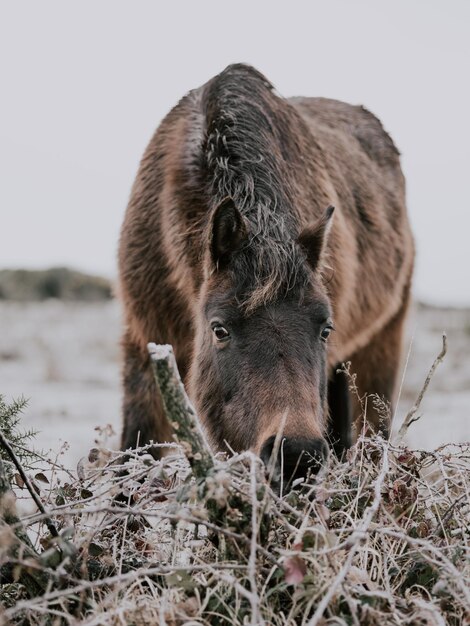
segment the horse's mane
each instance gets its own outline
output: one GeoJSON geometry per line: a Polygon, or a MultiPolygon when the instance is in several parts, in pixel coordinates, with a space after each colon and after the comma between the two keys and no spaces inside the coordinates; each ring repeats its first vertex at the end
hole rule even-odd
{"type": "Polygon", "coordinates": [[[205,86],[202,98],[206,129],[203,147],[203,159],[208,196],[214,207],[229,195],[250,226],[249,242],[233,259],[233,275],[236,280],[237,291],[247,309],[253,309],[276,298],[285,296],[291,289],[303,287],[307,280],[305,257],[296,242],[298,228],[292,208],[293,194],[288,162],[289,150],[293,148],[288,127],[288,117],[279,98],[274,94],[272,85],[257,70],[245,65],[231,65],[205,86]]]}

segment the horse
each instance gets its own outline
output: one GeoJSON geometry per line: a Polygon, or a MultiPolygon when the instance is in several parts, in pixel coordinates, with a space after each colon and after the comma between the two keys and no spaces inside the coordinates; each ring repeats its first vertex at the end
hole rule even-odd
{"type": "Polygon", "coordinates": [[[234,64],[183,97],[161,122],[143,155],[123,222],[119,246],[119,284],[124,313],[123,354],[123,449],[172,439],[172,428],[165,416],[146,348],[148,341],[173,345],[178,368],[214,451],[253,451],[267,462],[270,458],[287,480],[314,472],[326,461],[330,447],[339,455],[347,449],[363,420],[386,437],[391,421],[383,407],[393,405],[413,269],[414,245],[405,205],[405,186],[398,150],[378,119],[363,107],[319,97],[282,98],[260,72],[246,64],[234,64]],[[344,362],[354,374],[354,390],[352,394],[344,362]],[[373,396],[381,401],[363,403],[363,399],[373,396]]]}

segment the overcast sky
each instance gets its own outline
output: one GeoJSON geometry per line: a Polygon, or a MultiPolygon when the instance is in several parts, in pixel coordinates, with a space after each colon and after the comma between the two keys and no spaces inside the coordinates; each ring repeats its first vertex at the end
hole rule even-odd
{"type": "Polygon", "coordinates": [[[330,0],[326,1],[212,0],[158,2],[137,0],[0,1],[0,267],[42,267],[59,264],[113,276],[116,272],[116,251],[119,228],[141,154],[160,120],[187,90],[200,85],[230,63],[243,61],[255,65],[273,82],[281,94],[331,97],[364,105],[378,115],[402,152],[408,187],[408,203],[418,251],[414,290],[418,297],[441,303],[470,304],[470,2],[466,0],[330,0]]]}

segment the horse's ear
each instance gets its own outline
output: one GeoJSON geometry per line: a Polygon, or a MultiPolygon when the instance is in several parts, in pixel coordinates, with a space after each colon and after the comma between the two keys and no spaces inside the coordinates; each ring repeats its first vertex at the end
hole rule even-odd
{"type": "Polygon", "coordinates": [[[248,234],[246,222],[231,198],[225,198],[215,210],[212,219],[210,241],[210,247],[211,257],[216,267],[221,269],[228,264],[233,253],[240,249],[248,234]]]}
{"type": "Polygon", "coordinates": [[[315,223],[305,228],[300,234],[298,238],[298,242],[305,252],[309,263],[313,270],[317,269],[320,263],[321,258],[327,242],[328,234],[332,224],[332,218],[334,211],[334,206],[329,206],[322,217],[315,223]]]}

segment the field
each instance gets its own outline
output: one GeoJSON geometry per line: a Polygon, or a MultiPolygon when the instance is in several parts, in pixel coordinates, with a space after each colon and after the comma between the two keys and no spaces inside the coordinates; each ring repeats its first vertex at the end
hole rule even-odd
{"type": "MultiPolygon", "coordinates": [[[[24,418],[24,424],[39,431],[37,441],[39,447],[56,451],[67,442],[69,448],[64,451],[64,459],[72,465],[88,452],[97,434],[95,428],[110,425],[115,435],[110,437],[108,444],[117,447],[120,428],[120,364],[119,360],[120,312],[117,301],[86,303],[50,300],[43,302],[16,303],[0,302],[0,344],[1,392],[11,399],[23,394],[30,399],[24,418]]],[[[434,359],[441,349],[443,330],[448,335],[448,352],[443,363],[439,367],[421,406],[422,418],[410,428],[408,442],[412,447],[432,449],[444,443],[468,441],[470,437],[470,310],[415,306],[409,320],[407,341],[404,348],[403,365],[406,369],[395,424],[399,424],[412,405],[434,359]]]]}

